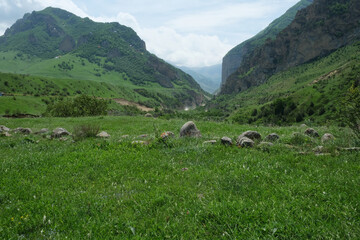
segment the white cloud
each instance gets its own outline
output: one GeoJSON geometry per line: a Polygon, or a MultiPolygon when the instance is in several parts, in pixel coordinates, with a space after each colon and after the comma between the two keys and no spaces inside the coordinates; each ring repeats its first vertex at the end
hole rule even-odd
{"type": "Polygon", "coordinates": [[[136,31],[139,31],[140,27],[135,17],[128,13],[120,12],[114,17],[88,17],[97,22],[117,22],[123,25],[130,27],[136,31]]]}
{"type": "Polygon", "coordinates": [[[149,50],[160,57],[179,66],[184,66],[197,67],[214,65],[220,63],[223,56],[230,50],[232,46],[221,41],[217,36],[213,36],[193,34],[180,34],[171,28],[163,27],[150,29],[141,29],[140,35],[146,42],[149,50]]]}

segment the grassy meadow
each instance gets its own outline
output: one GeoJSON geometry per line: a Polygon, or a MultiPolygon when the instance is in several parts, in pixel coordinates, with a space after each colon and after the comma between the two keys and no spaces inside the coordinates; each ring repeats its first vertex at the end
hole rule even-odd
{"type": "Polygon", "coordinates": [[[71,137],[63,141],[32,134],[28,136],[12,133],[13,137],[0,137],[0,239],[7,239],[308,239],[360,239],[360,182],[359,153],[338,150],[343,147],[351,147],[356,144],[347,129],[335,127],[315,127],[321,136],[328,131],[336,136],[333,142],[324,144],[317,138],[311,138],[301,134],[293,136],[294,132],[304,132],[306,128],[298,126],[282,127],[263,127],[207,122],[195,122],[203,135],[200,139],[179,138],[179,130],[186,121],[178,119],[167,120],[139,117],[94,117],[90,118],[65,118],[12,119],[0,118],[0,124],[10,128],[29,127],[34,131],[46,128],[64,127],[72,133],[76,126],[92,124],[99,125],[101,131],[107,131],[112,137],[108,139],[89,138],[74,142],[71,137]],[[280,140],[271,147],[239,148],[235,146],[227,147],[219,143],[220,137],[227,136],[234,139],[246,130],[257,130],[263,137],[273,132],[279,133],[280,140]],[[162,131],[174,131],[175,137],[164,142],[158,139],[162,131]],[[324,146],[323,154],[317,156],[312,149],[320,145],[324,146]],[[149,141],[149,145],[131,144],[135,140],[149,141]],[[218,144],[204,144],[204,140],[218,140],[218,144]],[[138,136],[148,134],[144,139],[138,136]]]}

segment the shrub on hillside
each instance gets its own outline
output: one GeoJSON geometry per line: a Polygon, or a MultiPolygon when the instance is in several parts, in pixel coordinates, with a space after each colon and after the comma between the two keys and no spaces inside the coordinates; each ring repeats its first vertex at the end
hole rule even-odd
{"type": "Polygon", "coordinates": [[[93,116],[106,115],[108,106],[106,101],[102,99],[96,99],[95,97],[85,96],[87,95],[82,95],[72,99],[68,99],[62,100],[56,103],[48,105],[46,110],[45,115],[56,117],[74,117],[89,116],[93,116]]]}
{"type": "Polygon", "coordinates": [[[358,139],[360,139],[360,86],[356,86],[356,84],[353,84],[352,86],[345,97],[341,111],[343,118],[344,123],[351,128],[358,139]]]}

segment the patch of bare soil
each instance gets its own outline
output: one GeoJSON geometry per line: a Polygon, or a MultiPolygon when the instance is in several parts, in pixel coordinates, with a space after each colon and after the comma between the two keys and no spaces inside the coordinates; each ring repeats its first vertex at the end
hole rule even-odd
{"type": "Polygon", "coordinates": [[[152,108],[150,108],[140,104],[123,99],[117,98],[115,99],[113,99],[116,103],[121,105],[124,106],[134,106],[141,110],[142,111],[149,112],[155,110],[152,108]]]}

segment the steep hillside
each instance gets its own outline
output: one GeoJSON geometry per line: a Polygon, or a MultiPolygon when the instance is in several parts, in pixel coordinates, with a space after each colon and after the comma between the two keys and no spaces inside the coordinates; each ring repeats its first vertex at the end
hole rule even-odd
{"type": "MultiPolygon", "coordinates": [[[[63,10],[54,8],[48,8],[42,11],[27,14],[17,22],[0,37],[0,71],[11,73],[31,74],[31,75],[82,80],[87,80],[107,83],[124,88],[128,91],[132,91],[134,95],[145,98],[143,104],[153,107],[158,106],[176,108],[181,108],[185,106],[195,106],[201,104],[203,100],[203,93],[200,87],[191,76],[168,64],[147,51],[144,43],[132,29],[116,23],[96,23],[87,18],[83,19],[63,10]]],[[[123,95],[117,95],[113,97],[127,97],[123,95]]],[[[95,91],[94,95],[98,95],[95,91]]]]}
{"type": "Polygon", "coordinates": [[[228,78],[222,86],[221,93],[225,94],[241,92],[251,87],[265,83],[274,74],[316,59],[327,55],[339,48],[355,42],[356,40],[360,39],[360,2],[356,0],[316,0],[309,7],[298,12],[293,22],[278,35],[275,40],[267,40],[265,44],[261,47],[256,49],[244,59],[238,70],[228,78]]]}
{"type": "Polygon", "coordinates": [[[280,17],[272,22],[269,26],[252,38],[242,43],[231,50],[227,54],[223,59],[222,70],[222,84],[224,84],[227,78],[236,71],[241,64],[245,56],[253,51],[257,47],[263,45],[268,38],[273,39],[277,36],[276,35],[289,25],[294,19],[296,14],[299,10],[304,8],[312,4],[313,0],[301,0],[301,1],[288,10],[285,14],[280,17]]]}
{"type": "Polygon", "coordinates": [[[285,71],[279,72],[270,77],[268,81],[261,85],[252,87],[237,94],[221,95],[216,97],[207,107],[209,113],[217,113],[216,117],[225,118],[240,123],[265,124],[292,124],[298,122],[325,124],[329,122],[335,123],[341,125],[342,123],[340,114],[344,97],[352,85],[360,86],[360,41],[356,43],[339,49],[325,57],[296,67],[292,67],[285,71]]]}
{"type": "Polygon", "coordinates": [[[221,65],[213,65],[215,66],[203,67],[196,67],[192,68],[188,67],[181,67],[182,70],[192,76],[200,85],[204,90],[212,94],[214,94],[218,89],[219,91],[221,80],[221,65]]]}

